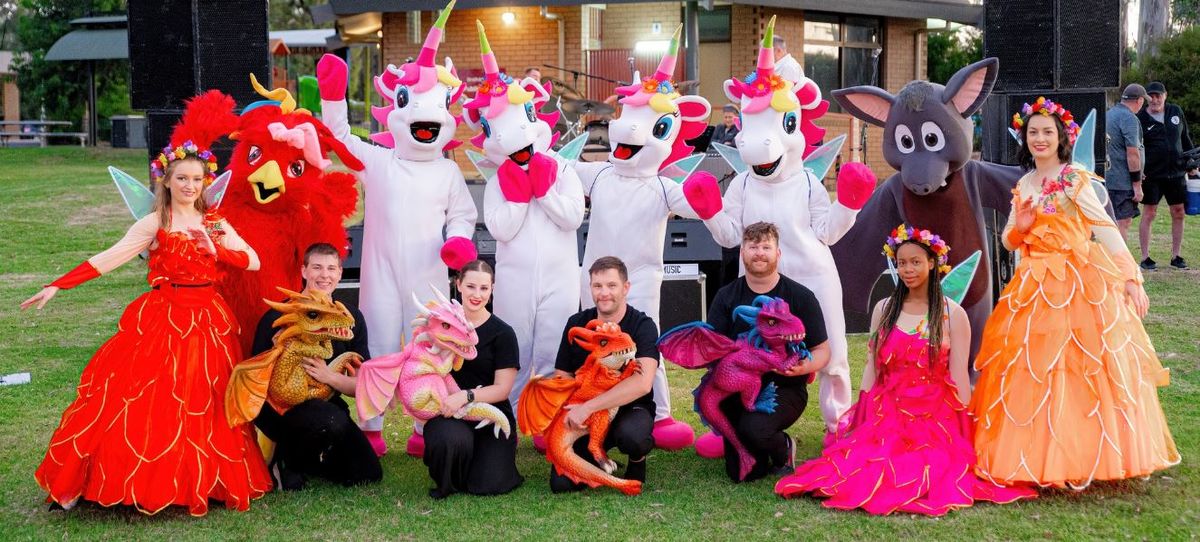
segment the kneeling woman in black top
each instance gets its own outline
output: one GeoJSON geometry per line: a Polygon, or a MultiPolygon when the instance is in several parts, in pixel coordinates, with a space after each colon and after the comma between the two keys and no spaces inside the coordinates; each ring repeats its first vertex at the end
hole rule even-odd
{"type": "Polygon", "coordinates": [[[450,396],[443,408],[443,416],[428,421],[424,428],[425,448],[423,458],[437,487],[430,490],[430,497],[441,499],[458,491],[478,495],[493,495],[507,493],[520,485],[524,479],[517,471],[515,461],[517,445],[516,424],[508,398],[519,368],[517,339],[513,329],[486,309],[494,282],[493,270],[486,262],[476,260],[464,265],[455,284],[461,294],[466,317],[475,328],[479,339],[476,359],[465,361],[461,369],[451,374],[462,391],[450,396]],[[476,423],[453,418],[453,413],[470,401],[488,402],[505,413],[513,430],[509,437],[495,436],[491,425],[475,430],[476,423]]]}

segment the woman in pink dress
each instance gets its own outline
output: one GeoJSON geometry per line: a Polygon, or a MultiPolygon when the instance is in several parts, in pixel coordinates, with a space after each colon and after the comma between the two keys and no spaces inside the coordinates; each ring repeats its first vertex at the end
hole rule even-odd
{"type": "Polygon", "coordinates": [[[888,239],[883,252],[894,261],[900,281],[891,297],[876,304],[872,317],[872,333],[859,401],[841,418],[838,429],[827,441],[821,456],[803,464],[777,484],[776,493],[788,498],[808,493],[824,498],[823,506],[842,509],[860,508],[872,514],[885,515],[896,512],[942,515],[953,509],[971,506],[977,499],[1005,503],[1037,495],[1031,488],[1004,488],[974,476],[973,423],[966,408],[971,394],[967,368],[971,331],[963,308],[943,296],[939,278],[948,271],[946,243],[928,231],[900,225],[888,239]]]}

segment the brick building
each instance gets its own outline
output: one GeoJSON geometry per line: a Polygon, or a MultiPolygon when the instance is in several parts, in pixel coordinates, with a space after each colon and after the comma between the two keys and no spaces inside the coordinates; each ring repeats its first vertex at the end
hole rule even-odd
{"type": "MultiPolygon", "coordinates": [[[[744,76],[753,69],[759,40],[771,15],[777,16],[776,35],[786,39],[789,51],[829,98],[830,90],[861,84],[875,84],[895,93],[909,80],[926,78],[925,49],[929,17],[977,25],[983,10],[978,0],[741,0],[711,1],[698,11],[699,42],[696,92],[713,103],[713,123],[720,122],[721,106],[726,102],[721,83],[731,75],[744,76]]],[[[657,1],[586,3],[576,0],[511,1],[501,8],[482,0],[460,0],[447,25],[446,41],[440,46],[439,57],[451,56],[460,71],[481,68],[474,20],[482,21],[503,69],[517,76],[528,67],[541,67],[542,74],[562,82],[586,98],[603,100],[613,84],[574,75],[572,71],[629,80],[629,58],[639,66],[653,66],[666,40],[685,17],[685,1],[657,1]]],[[[375,42],[380,62],[398,64],[415,55],[444,0],[411,0],[403,2],[376,0],[330,0],[329,4],[312,9],[315,21],[338,20],[339,37],[345,42],[375,42]]],[[[819,123],[829,130],[829,137],[855,132],[843,150],[843,160],[861,159],[860,123],[839,112],[835,106],[819,123]]],[[[868,127],[866,141],[866,161],[882,179],[892,172],[879,153],[880,128],[868,127]]],[[[684,80],[686,59],[681,59],[677,80],[684,80]]],[[[456,156],[469,172],[465,158],[456,156]]],[[[465,127],[459,137],[468,137],[465,127]]]]}

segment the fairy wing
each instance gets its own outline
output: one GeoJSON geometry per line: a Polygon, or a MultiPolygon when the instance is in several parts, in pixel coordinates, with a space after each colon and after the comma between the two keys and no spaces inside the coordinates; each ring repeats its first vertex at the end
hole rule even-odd
{"type": "Polygon", "coordinates": [[[232,173],[231,171],[226,171],[215,179],[204,191],[203,196],[208,207],[214,208],[219,206],[227,190],[232,173]]]}
{"type": "Polygon", "coordinates": [[[577,136],[565,144],[556,152],[552,154],[561,165],[568,165],[573,163],[578,160],[589,136],[585,133],[577,136]]]}
{"type": "Polygon", "coordinates": [[[804,159],[805,168],[813,174],[818,179],[824,179],[826,175],[838,156],[846,138],[847,137],[843,134],[826,143],[815,150],[804,159]]]}
{"type": "Polygon", "coordinates": [[[566,402],[579,386],[578,382],[573,378],[548,378],[535,375],[525,387],[518,400],[517,417],[518,425],[522,433],[529,435],[537,435],[543,433],[550,424],[566,402]]]}
{"type": "Polygon", "coordinates": [[[736,174],[740,174],[748,170],[749,168],[745,161],[741,158],[740,154],[736,148],[725,144],[713,142],[710,146],[718,151],[718,153],[727,163],[736,174]]]}
{"type": "MultiPolygon", "coordinates": [[[[981,251],[977,250],[967,258],[953,268],[941,281],[942,288],[945,296],[957,303],[961,304],[972,281],[981,259],[981,251]]],[[[891,261],[889,257],[889,266],[891,266],[891,261]]]]}
{"type": "Polygon", "coordinates": [[[663,359],[685,368],[693,369],[705,367],[719,360],[736,349],[735,341],[715,331],[711,325],[703,322],[693,322],[675,327],[663,334],[658,341],[658,348],[663,359]]]}
{"type": "Polygon", "coordinates": [[[678,184],[682,184],[699,165],[706,155],[703,154],[692,154],[676,161],[663,168],[659,173],[660,176],[666,177],[678,184]]]}
{"type": "Polygon", "coordinates": [[[491,179],[497,173],[498,166],[490,161],[482,154],[473,150],[466,150],[465,152],[468,158],[480,173],[484,179],[491,179]]]}
{"type": "Polygon", "coordinates": [[[125,203],[136,221],[141,219],[152,211],[154,202],[154,195],[145,184],[116,167],[109,166],[108,171],[125,203]]]}

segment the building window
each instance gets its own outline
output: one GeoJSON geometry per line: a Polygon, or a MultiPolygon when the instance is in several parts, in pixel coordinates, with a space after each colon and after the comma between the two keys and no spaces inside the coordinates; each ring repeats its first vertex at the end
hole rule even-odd
{"type": "Polygon", "coordinates": [[[700,43],[731,42],[731,6],[716,6],[711,10],[698,9],[699,39],[700,43]]]}
{"type": "Polygon", "coordinates": [[[882,19],[856,16],[845,16],[805,12],[803,63],[805,75],[820,87],[825,98],[830,101],[831,110],[840,111],[839,107],[831,97],[831,90],[859,85],[878,85],[881,77],[882,19]]]}

